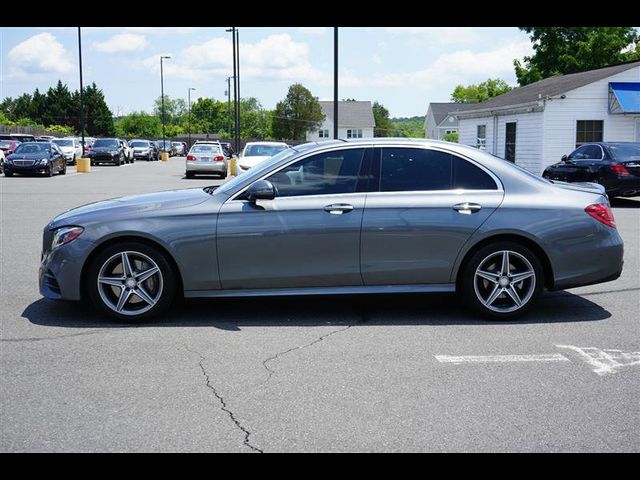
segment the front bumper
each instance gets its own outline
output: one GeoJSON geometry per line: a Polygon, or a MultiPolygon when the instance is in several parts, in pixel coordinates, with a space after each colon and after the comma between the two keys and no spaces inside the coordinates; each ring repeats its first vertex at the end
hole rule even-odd
{"type": "MultiPolygon", "coordinates": [[[[39,270],[39,291],[45,298],[60,300],[81,300],[81,278],[83,266],[93,246],[92,242],[86,241],[81,238],[77,238],[68,244],[59,247],[53,250],[43,250],[39,270]]],[[[45,242],[51,238],[51,232],[45,232],[45,242]]]]}
{"type": "Polygon", "coordinates": [[[17,165],[13,163],[8,163],[4,162],[3,167],[4,171],[10,173],[18,173],[16,174],[25,173],[42,173],[46,171],[48,164],[42,164],[38,163],[34,165],[29,165],[25,166],[17,165]]]}
{"type": "Polygon", "coordinates": [[[89,157],[91,162],[92,163],[110,163],[115,164],[119,163],[119,158],[118,156],[114,157],[110,155],[97,155],[93,155],[89,157]]]}

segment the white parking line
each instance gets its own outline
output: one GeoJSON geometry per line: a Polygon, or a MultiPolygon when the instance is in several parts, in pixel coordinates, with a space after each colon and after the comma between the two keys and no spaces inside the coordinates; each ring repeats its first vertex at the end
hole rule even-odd
{"type": "Polygon", "coordinates": [[[452,363],[456,364],[465,363],[500,363],[523,362],[551,362],[570,361],[568,358],[561,354],[531,354],[527,355],[493,355],[461,356],[439,355],[435,355],[435,358],[442,363],[452,363]]]}
{"type": "Polygon", "coordinates": [[[578,347],[570,345],[554,345],[557,347],[571,350],[577,353],[581,359],[590,365],[595,373],[601,376],[614,373],[624,367],[635,365],[640,365],[640,352],[626,352],[616,349],[612,349],[602,350],[595,347],[578,347]]]}

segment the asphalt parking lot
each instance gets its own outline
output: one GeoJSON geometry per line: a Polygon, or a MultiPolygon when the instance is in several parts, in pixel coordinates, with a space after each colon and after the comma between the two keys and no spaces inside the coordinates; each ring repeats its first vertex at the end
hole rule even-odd
{"type": "Polygon", "coordinates": [[[190,301],[177,306],[161,321],[135,326],[106,323],[92,310],[77,304],[53,302],[40,297],[37,286],[42,227],[56,214],[78,205],[121,195],[221,183],[213,178],[184,179],[184,158],[173,158],[168,162],[137,162],[131,165],[94,167],[91,174],[76,174],[73,167],[66,176],[0,178],[0,276],[1,280],[0,375],[0,451],[229,451],[233,452],[332,451],[640,451],[640,198],[613,201],[614,214],[626,247],[624,274],[614,282],[546,294],[528,317],[513,323],[484,322],[459,306],[455,297],[414,295],[317,297],[190,301]]]}

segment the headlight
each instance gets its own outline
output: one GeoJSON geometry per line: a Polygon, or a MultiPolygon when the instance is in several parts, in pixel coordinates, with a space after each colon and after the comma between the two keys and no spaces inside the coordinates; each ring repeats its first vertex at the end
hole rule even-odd
{"type": "Polygon", "coordinates": [[[117,151],[114,151],[110,152],[112,156],[116,156],[120,153],[117,151]]]}
{"type": "Polygon", "coordinates": [[[40,160],[40,164],[44,164],[43,165],[47,163],[48,161],[48,159],[47,158],[43,158],[40,160]]]}
{"type": "Polygon", "coordinates": [[[63,245],[67,244],[76,239],[84,231],[83,227],[74,226],[72,227],[63,227],[56,230],[54,234],[51,246],[51,250],[63,245]]]}

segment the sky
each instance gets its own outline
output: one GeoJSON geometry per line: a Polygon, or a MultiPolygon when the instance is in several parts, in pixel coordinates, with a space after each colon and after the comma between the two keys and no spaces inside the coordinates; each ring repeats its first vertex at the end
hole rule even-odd
{"type": "MultiPolygon", "coordinates": [[[[513,60],[532,53],[529,37],[514,27],[349,27],[339,29],[339,98],[378,101],[388,109],[392,117],[423,116],[430,102],[447,102],[456,85],[474,83],[498,77],[516,85],[513,60]]],[[[207,97],[226,101],[226,78],[232,74],[231,34],[225,32],[225,27],[83,27],[82,32],[83,62],[83,78],[85,85],[94,82],[103,90],[108,105],[116,117],[138,110],[152,111],[155,98],[160,96],[160,54],[173,57],[164,61],[164,92],[171,97],[187,98],[188,88],[193,87],[191,98],[207,97]]],[[[333,29],[329,27],[272,28],[244,27],[239,29],[241,97],[256,97],[265,109],[273,109],[278,101],[283,99],[290,85],[297,82],[302,84],[321,100],[333,100],[333,29]]],[[[13,97],[35,90],[45,91],[60,79],[73,91],[79,88],[77,28],[72,27],[0,27],[0,98],[13,97]]]]}

